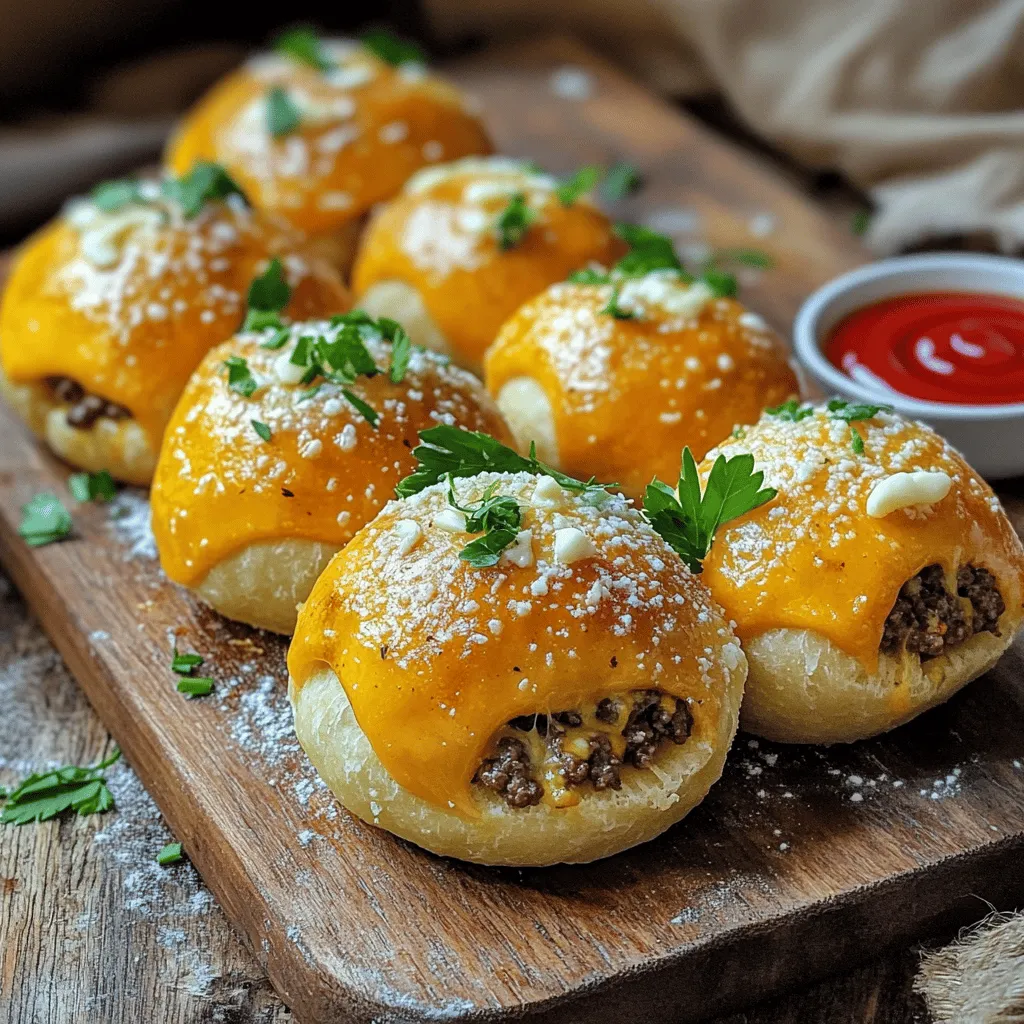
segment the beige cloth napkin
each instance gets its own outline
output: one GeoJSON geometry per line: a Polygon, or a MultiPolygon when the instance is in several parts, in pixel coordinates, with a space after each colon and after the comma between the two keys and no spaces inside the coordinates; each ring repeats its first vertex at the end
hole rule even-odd
{"type": "Polygon", "coordinates": [[[430,19],[442,39],[481,34],[498,37],[555,26],[578,33],[662,90],[681,95],[717,89],[726,95],[743,119],[761,136],[808,166],[840,170],[868,191],[878,207],[866,240],[880,253],[948,234],[990,233],[1004,251],[1024,247],[1024,0],[627,0],[488,0],[423,0],[430,19]]]}

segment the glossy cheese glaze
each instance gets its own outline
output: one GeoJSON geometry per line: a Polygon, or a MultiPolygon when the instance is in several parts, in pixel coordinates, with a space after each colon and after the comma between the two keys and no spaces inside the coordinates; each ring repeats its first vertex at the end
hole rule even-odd
{"type": "Polygon", "coordinates": [[[289,226],[231,203],[209,203],[197,217],[187,221],[172,206],[157,212],[142,208],[101,218],[84,231],[64,216],[42,230],[25,244],[12,272],[0,311],[0,356],[6,377],[17,383],[36,382],[48,376],[72,377],[89,392],[128,408],[145,431],[155,452],[179,394],[193,370],[208,350],[235,332],[244,318],[249,284],[272,256],[281,256],[294,291],[288,313],[298,316],[327,315],[347,310],[350,299],[335,272],[324,264],[301,257],[301,240],[289,226]],[[117,245],[100,260],[87,248],[91,232],[109,226],[117,245]]]}
{"type": "Polygon", "coordinates": [[[455,88],[415,67],[393,68],[358,45],[339,41],[326,44],[338,67],[325,73],[280,55],[258,56],[220,82],[188,115],[168,146],[167,161],[180,174],[200,158],[223,163],[259,208],[274,210],[311,235],[327,234],[366,212],[372,205],[393,196],[411,174],[427,164],[491,151],[491,145],[479,120],[455,88]],[[276,139],[267,127],[267,94],[275,85],[284,89],[300,115],[297,130],[276,139]]]}
{"type": "Polygon", "coordinates": [[[930,564],[941,564],[954,588],[957,566],[969,563],[987,568],[994,574],[1008,609],[1021,607],[1024,578],[1024,550],[993,492],[942,438],[921,425],[884,413],[854,425],[863,438],[864,454],[853,452],[851,426],[820,411],[797,423],[767,415],[738,438],[709,453],[700,469],[705,476],[717,454],[752,453],[768,484],[780,490],[777,497],[718,532],[702,576],[745,640],[776,628],[814,630],[874,672],[884,625],[902,584],[930,564]],[[876,485],[892,474],[920,470],[947,474],[952,481],[949,493],[933,505],[900,508],[879,519],[866,514],[867,499],[876,485]]]}
{"type": "Polygon", "coordinates": [[[654,475],[673,483],[679,475],[681,449],[688,444],[697,458],[729,435],[735,425],[755,421],[764,407],[779,403],[799,391],[783,342],[763,320],[732,299],[713,299],[702,284],[686,287],[669,272],[658,272],[620,287],[618,306],[635,314],[635,319],[618,319],[606,312],[613,285],[557,284],[521,308],[504,326],[486,358],[486,383],[495,397],[510,379],[533,377],[550,401],[561,468],[575,477],[617,481],[626,493],[638,498],[654,475]]]}
{"type": "Polygon", "coordinates": [[[477,813],[470,781],[496,735],[515,716],[591,705],[609,694],[652,686],[691,702],[696,743],[716,735],[728,674],[744,663],[739,647],[704,586],[622,498],[609,498],[600,508],[564,493],[552,499],[538,497],[536,476],[485,474],[456,484],[460,505],[479,498],[489,484],[497,482],[497,493],[513,495],[524,509],[522,529],[529,532],[529,565],[504,560],[492,568],[474,568],[458,558],[471,536],[441,526],[448,503],[445,485],[435,485],[411,499],[388,505],[327,567],[302,610],[289,654],[289,671],[298,688],[324,663],[335,671],[376,754],[399,785],[438,806],[469,817],[477,813]],[[553,552],[555,530],[576,528],[587,537],[595,553],[568,564],[557,564],[553,552]]]}
{"type": "MultiPolygon", "coordinates": [[[[404,381],[393,384],[386,373],[360,378],[350,388],[381,416],[376,429],[344,398],[338,385],[327,384],[312,398],[303,399],[308,386],[281,382],[276,365],[287,359],[295,340],[304,333],[331,333],[328,323],[294,325],[290,343],[276,352],[259,347],[267,335],[241,334],[210,352],[187,385],[165,435],[152,490],[153,528],[164,571],[172,580],[192,587],[201,582],[213,566],[252,543],[292,537],[343,546],[393,496],[395,485],[417,466],[411,452],[418,442],[417,432],[443,421],[508,438],[503,422],[477,381],[433,354],[414,351],[404,381]],[[228,387],[224,361],[231,356],[241,356],[262,386],[249,399],[228,387]],[[269,427],[271,440],[265,442],[252,425],[253,419],[269,427]]],[[[384,342],[367,343],[380,368],[387,368],[390,349],[384,342]]]]}
{"type": "Polygon", "coordinates": [[[609,220],[585,199],[564,207],[553,192],[558,183],[549,176],[527,172],[522,165],[501,157],[486,161],[474,160],[421,173],[370,223],[353,272],[353,289],[358,296],[380,281],[401,281],[415,289],[457,358],[463,364],[476,370],[504,320],[526,301],[588,262],[613,263],[626,247],[612,234],[609,220]],[[519,242],[505,251],[500,247],[496,223],[513,195],[522,193],[537,217],[519,242]]]}

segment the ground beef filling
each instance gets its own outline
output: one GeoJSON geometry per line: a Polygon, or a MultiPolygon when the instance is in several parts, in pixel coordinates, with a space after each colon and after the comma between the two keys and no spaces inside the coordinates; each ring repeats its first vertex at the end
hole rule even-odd
{"type": "Polygon", "coordinates": [[[508,724],[515,730],[525,733],[536,732],[547,751],[542,764],[531,764],[530,745],[517,737],[503,736],[498,742],[495,756],[483,761],[473,781],[500,794],[512,808],[521,808],[537,804],[544,796],[544,787],[536,778],[553,770],[566,790],[589,784],[596,791],[621,788],[624,766],[645,769],[652,764],[661,745],[668,742],[683,744],[689,738],[694,720],[686,701],[667,697],[657,689],[632,692],[625,698],[606,698],[597,705],[593,717],[599,722],[614,726],[621,722],[625,711],[625,722],[620,731],[621,741],[614,744],[608,731],[583,729],[584,717],[579,711],[563,711],[548,715],[537,714],[514,719],[508,724]]]}
{"type": "Polygon", "coordinates": [[[101,417],[106,417],[114,420],[128,418],[132,415],[128,409],[93,394],[87,393],[79,383],[72,379],[64,377],[49,377],[46,381],[56,399],[70,405],[65,414],[66,421],[69,426],[79,429],[88,429],[101,417]]]}
{"type": "Polygon", "coordinates": [[[994,577],[987,569],[969,565],[961,567],[957,574],[957,593],[953,594],[946,587],[944,572],[940,566],[931,564],[903,585],[893,608],[886,620],[880,647],[881,653],[893,655],[904,649],[925,658],[932,657],[980,632],[996,632],[998,619],[1006,608],[994,577]]]}

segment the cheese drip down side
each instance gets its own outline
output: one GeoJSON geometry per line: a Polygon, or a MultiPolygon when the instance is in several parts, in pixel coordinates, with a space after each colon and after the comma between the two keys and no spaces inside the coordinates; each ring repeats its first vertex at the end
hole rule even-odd
{"type": "Polygon", "coordinates": [[[876,670],[884,627],[902,586],[927,566],[940,565],[955,594],[957,569],[967,565],[987,568],[994,576],[1008,608],[1020,609],[1024,584],[1024,549],[992,490],[941,437],[922,425],[885,412],[853,424],[863,439],[863,454],[853,451],[851,424],[820,409],[798,421],[766,414],[740,437],[708,453],[699,470],[705,480],[716,456],[750,452],[765,475],[765,485],[778,489],[776,499],[727,525],[717,535],[704,565],[703,577],[745,641],[775,628],[816,631],[872,671],[876,670]],[[896,488],[885,481],[904,473],[929,485],[907,493],[933,499],[934,504],[891,502],[882,518],[870,497],[896,488]]]}
{"type": "Polygon", "coordinates": [[[487,432],[505,442],[508,432],[479,382],[432,353],[413,350],[402,382],[395,384],[387,373],[392,347],[379,339],[365,342],[380,372],[373,377],[359,376],[348,389],[380,417],[375,428],[345,396],[340,385],[326,382],[314,393],[297,379],[289,359],[300,337],[321,335],[333,340],[339,329],[322,320],[293,324],[286,342],[276,351],[261,347],[275,332],[239,335],[211,352],[193,376],[169,424],[156,473],[152,495],[153,526],[164,571],[174,581],[193,587],[202,581],[213,566],[252,543],[285,538],[304,539],[341,546],[390,499],[398,482],[417,467],[411,450],[419,443],[418,432],[442,422],[487,432]],[[258,385],[250,397],[231,389],[224,360],[241,357],[258,385]],[[254,420],[270,432],[266,441],[253,425],[254,420]]]}
{"type": "Polygon", "coordinates": [[[37,383],[48,377],[69,378],[89,393],[128,409],[147,435],[155,452],[179,395],[191,373],[208,350],[238,330],[245,316],[247,288],[274,255],[281,258],[293,293],[286,314],[298,316],[327,316],[348,309],[348,295],[334,271],[302,255],[302,240],[287,225],[249,210],[234,197],[227,202],[208,202],[195,218],[185,219],[175,204],[160,204],[160,217],[124,222],[123,214],[100,214],[86,228],[76,227],[71,217],[60,218],[33,237],[23,249],[13,271],[0,309],[0,355],[7,378],[16,383],[37,383]],[[99,260],[84,248],[86,240],[108,219],[122,227],[107,240],[116,258],[99,260]]]}
{"type": "Polygon", "coordinates": [[[489,484],[521,504],[523,532],[531,533],[532,560],[504,558],[491,568],[473,568],[458,557],[472,536],[453,532],[445,485],[435,485],[406,501],[391,503],[329,564],[303,608],[289,654],[289,670],[297,689],[322,665],[330,665],[344,687],[360,725],[387,770],[402,787],[436,805],[469,817],[478,814],[471,781],[497,734],[519,716],[593,706],[609,694],[652,687],[689,702],[694,718],[693,734],[701,742],[716,733],[730,673],[745,671],[745,660],[730,629],[704,587],[624,499],[611,496],[596,500],[562,492],[557,501],[535,502],[536,476],[485,474],[455,483],[460,506],[480,499],[489,484]],[[556,530],[576,529],[594,544],[595,554],[560,565],[554,555],[556,530]],[[419,524],[422,536],[408,549],[408,528],[397,524],[411,520],[419,524]]]}

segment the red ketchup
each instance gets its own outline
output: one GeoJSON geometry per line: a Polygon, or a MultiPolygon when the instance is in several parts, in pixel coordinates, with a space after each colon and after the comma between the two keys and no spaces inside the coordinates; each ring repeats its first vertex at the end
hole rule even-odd
{"type": "Polygon", "coordinates": [[[998,295],[938,292],[906,295],[885,299],[849,314],[833,330],[825,345],[826,357],[850,377],[881,390],[890,389],[906,396],[926,401],[983,405],[1024,403],[1024,300],[998,295]]]}

